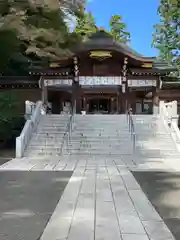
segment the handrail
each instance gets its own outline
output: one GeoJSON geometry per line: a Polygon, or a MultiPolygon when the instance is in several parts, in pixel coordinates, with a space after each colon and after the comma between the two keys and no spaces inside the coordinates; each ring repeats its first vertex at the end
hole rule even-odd
{"type": "Polygon", "coordinates": [[[70,116],[68,120],[68,122],[66,126],[66,129],[64,133],[61,145],[60,151],[60,155],[62,155],[63,150],[65,142],[66,144],[66,148],[69,154],[69,145],[71,142],[72,133],[73,127],[74,117],[75,109],[73,108],[71,112],[70,116]]]}
{"type": "Polygon", "coordinates": [[[130,111],[127,111],[127,120],[129,128],[129,130],[131,134],[131,138],[133,142],[133,154],[135,152],[136,146],[136,139],[135,130],[134,123],[132,115],[132,110],[128,110],[130,111]]]}

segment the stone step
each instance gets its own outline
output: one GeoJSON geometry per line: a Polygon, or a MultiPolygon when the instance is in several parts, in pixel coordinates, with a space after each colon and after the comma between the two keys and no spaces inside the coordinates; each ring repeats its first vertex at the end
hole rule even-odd
{"type": "MultiPolygon", "coordinates": [[[[82,144],[78,146],[74,146],[69,143],[68,146],[72,148],[70,149],[79,149],[79,148],[83,149],[87,149],[93,151],[107,151],[111,150],[112,151],[116,151],[127,150],[131,147],[132,144],[129,144],[129,146],[123,145],[116,146],[108,145],[102,145],[94,146],[90,144],[82,144]]],[[[38,150],[43,151],[59,151],[61,148],[62,144],[64,144],[65,147],[67,144],[65,141],[64,143],[60,143],[59,145],[29,145],[28,150],[34,151],[38,150]]]]}
{"type": "Polygon", "coordinates": [[[64,135],[66,133],[64,132],[36,132],[38,133],[34,133],[33,132],[32,137],[38,137],[36,136],[43,137],[59,137],[64,135]]]}
{"type": "Polygon", "coordinates": [[[67,129],[66,128],[62,129],[52,129],[54,128],[47,130],[49,129],[43,128],[42,129],[38,129],[37,132],[39,134],[48,133],[49,134],[64,133],[65,133],[67,129]]]}
{"type": "Polygon", "coordinates": [[[69,120],[70,118],[69,117],[61,118],[55,117],[57,118],[53,117],[55,118],[51,117],[48,118],[44,117],[46,118],[41,118],[41,122],[53,122],[51,121],[56,122],[56,121],[59,122],[65,122],[69,120]]]}
{"type": "MultiPolygon", "coordinates": [[[[113,161],[115,158],[119,159],[120,154],[114,153],[96,153],[86,152],[82,152],[76,151],[78,152],[75,152],[71,155],[76,156],[76,155],[79,156],[84,156],[86,158],[88,156],[99,156],[107,158],[105,157],[109,156],[113,156],[112,159],[113,161]]],[[[46,156],[53,157],[53,156],[57,157],[59,156],[64,157],[64,152],[61,154],[62,153],[58,153],[60,154],[52,152],[50,153],[35,153],[35,154],[31,152],[29,153],[25,153],[24,157],[30,157],[34,158],[39,157],[48,157],[46,156]]],[[[121,155],[131,155],[132,157],[132,153],[126,152],[122,152],[121,155]]],[[[65,154],[70,155],[72,154],[67,152],[65,154]]]]}
{"type": "Polygon", "coordinates": [[[56,120],[57,121],[53,120],[49,120],[47,121],[40,121],[39,125],[56,125],[54,124],[61,125],[65,125],[70,122],[69,121],[69,120],[64,121],[60,121],[56,120]]]}
{"type": "MultiPolygon", "coordinates": [[[[112,141],[108,142],[94,141],[93,142],[87,141],[76,141],[76,142],[70,139],[70,143],[74,145],[83,144],[83,143],[86,144],[90,145],[92,148],[97,147],[98,149],[98,146],[105,146],[103,147],[111,146],[115,147],[115,148],[120,146],[123,147],[121,146],[125,147],[128,146],[129,142],[130,141],[124,142],[115,142],[113,143],[112,141]]],[[[61,139],[57,139],[56,141],[56,139],[49,141],[47,141],[44,139],[37,141],[39,140],[34,140],[29,144],[32,146],[50,146],[54,147],[52,146],[57,146],[62,143],[63,138],[61,139]]]]}
{"type": "Polygon", "coordinates": [[[92,137],[96,138],[97,136],[97,138],[101,137],[108,138],[122,138],[131,136],[131,133],[124,134],[116,133],[112,134],[114,133],[109,134],[111,133],[100,132],[102,133],[98,132],[93,132],[95,133],[91,132],[87,133],[88,132],[76,132],[72,131],[73,136],[78,137],[84,136],[92,138],[92,137]]]}
{"type": "MultiPolygon", "coordinates": [[[[88,138],[88,141],[89,142],[96,144],[98,143],[103,144],[111,143],[112,144],[118,144],[123,143],[127,144],[129,142],[130,138],[121,138],[123,139],[117,138],[111,138],[111,141],[109,141],[109,138],[102,138],[98,137],[100,138],[94,137],[96,138],[88,138]]],[[[71,139],[71,141],[76,142],[82,142],[82,140],[87,140],[87,139],[85,139],[77,137],[75,139],[74,135],[71,139]]]]}
{"type": "Polygon", "coordinates": [[[151,133],[146,132],[148,133],[144,132],[139,133],[135,132],[135,134],[139,137],[148,137],[148,136],[152,137],[156,138],[154,137],[163,139],[170,138],[172,137],[170,135],[165,133],[164,134],[160,133],[162,134],[158,133],[154,133],[154,135],[151,131],[151,133]]]}
{"type": "Polygon", "coordinates": [[[163,156],[170,156],[179,155],[179,153],[175,150],[169,150],[161,152],[156,150],[151,150],[137,149],[136,147],[136,154],[142,155],[147,157],[147,158],[151,156],[151,155],[156,156],[156,154],[158,158],[158,155],[163,156]]]}
{"type": "Polygon", "coordinates": [[[112,131],[106,129],[102,131],[100,130],[95,130],[91,129],[81,130],[74,128],[73,130],[74,134],[78,135],[77,134],[83,135],[81,134],[85,135],[86,134],[93,134],[91,135],[96,134],[100,134],[111,135],[109,136],[114,135],[127,135],[131,133],[128,129],[128,131],[118,131],[114,130],[116,131],[112,130],[112,131]]]}
{"type": "MultiPolygon", "coordinates": [[[[161,143],[162,144],[173,144],[173,143],[172,139],[166,138],[168,139],[157,139],[157,141],[154,140],[156,139],[150,138],[149,140],[149,144],[153,143],[157,144],[161,143]]],[[[142,143],[146,144],[147,142],[147,138],[142,138],[136,137],[136,142],[141,143],[142,143]]]]}
{"type": "Polygon", "coordinates": [[[44,127],[63,127],[67,125],[67,122],[63,123],[56,123],[50,122],[48,123],[41,123],[37,126],[39,127],[43,126],[44,127]]]}

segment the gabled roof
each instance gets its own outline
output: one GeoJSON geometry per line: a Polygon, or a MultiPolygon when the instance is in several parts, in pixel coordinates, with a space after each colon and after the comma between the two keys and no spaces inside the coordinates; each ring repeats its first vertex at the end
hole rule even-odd
{"type": "Polygon", "coordinates": [[[153,62],[155,58],[156,57],[146,57],[138,53],[126,44],[116,41],[115,41],[111,35],[103,30],[98,30],[97,32],[92,34],[90,38],[82,43],[78,46],[75,47],[75,52],[78,53],[83,51],[94,50],[99,49],[97,50],[103,49],[110,50],[114,50],[122,53],[130,57],[140,61],[147,62],[153,62]]]}

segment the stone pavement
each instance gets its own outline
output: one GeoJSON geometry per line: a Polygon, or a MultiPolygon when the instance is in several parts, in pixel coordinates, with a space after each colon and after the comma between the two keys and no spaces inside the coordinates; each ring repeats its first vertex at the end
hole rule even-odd
{"type": "Polygon", "coordinates": [[[76,239],[91,240],[108,240],[112,239],[129,240],[173,240],[174,238],[163,221],[149,201],[134,178],[129,168],[124,164],[125,159],[131,159],[131,155],[124,156],[124,161],[120,160],[119,157],[111,156],[93,156],[89,155],[79,156],[70,156],[66,155],[61,161],[55,158],[50,161],[41,159],[35,161],[35,159],[31,161],[28,158],[19,160],[15,159],[1,167],[1,171],[8,170],[28,170],[33,171],[46,170],[75,170],[64,192],[56,207],[54,212],[41,237],[41,240],[71,240],[76,239]]]}
{"type": "Polygon", "coordinates": [[[36,172],[34,171],[0,171],[0,195],[1,193],[0,202],[0,240],[35,240],[39,239],[59,200],[68,181],[72,174],[72,172],[64,171],[65,172],[55,171],[51,171],[47,172],[41,171],[36,172]]]}
{"type": "Polygon", "coordinates": [[[163,172],[155,171],[151,172],[145,171],[138,172],[140,171],[136,171],[132,173],[140,184],[144,192],[147,194],[148,198],[155,207],[160,214],[164,221],[172,232],[174,236],[176,239],[180,239],[180,200],[179,202],[180,196],[180,172],[163,172]]]}
{"type": "Polygon", "coordinates": [[[78,163],[72,177],[47,226],[40,240],[56,239],[61,240],[87,239],[104,240],[116,239],[129,240],[170,240],[174,239],[172,235],[145,195],[129,170],[123,164],[116,165],[115,161],[110,161],[106,158],[102,159],[94,157],[93,160],[91,156],[89,162],[82,158],[78,163]]]}

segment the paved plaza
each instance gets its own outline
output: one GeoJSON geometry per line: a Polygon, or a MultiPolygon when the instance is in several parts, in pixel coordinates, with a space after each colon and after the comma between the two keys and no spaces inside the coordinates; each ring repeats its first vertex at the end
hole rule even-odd
{"type": "MultiPolygon", "coordinates": [[[[25,175],[24,170],[33,171],[41,175],[43,170],[48,177],[49,170],[53,170],[61,176],[63,169],[65,173],[72,170],[73,174],[48,223],[41,236],[40,240],[60,240],[85,239],[108,240],[112,239],[135,240],[173,240],[174,238],[162,219],[151,204],[128,168],[124,162],[128,155],[124,156],[124,161],[118,159],[113,157],[104,158],[89,156],[77,156],[73,158],[67,155],[62,162],[55,158],[44,163],[42,159],[31,161],[29,159],[13,160],[0,168],[4,175],[7,170],[11,170],[13,175],[15,170],[21,170],[25,175]]],[[[48,195],[44,195],[41,189],[39,189],[43,196],[42,203],[47,199],[50,205],[52,194],[48,195]]],[[[47,184],[41,179],[42,186],[47,184]]],[[[20,231],[24,231],[23,226],[20,231]]],[[[59,198],[61,194],[59,189],[59,198]]]]}

